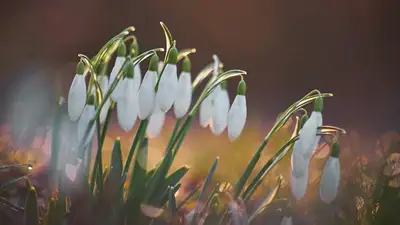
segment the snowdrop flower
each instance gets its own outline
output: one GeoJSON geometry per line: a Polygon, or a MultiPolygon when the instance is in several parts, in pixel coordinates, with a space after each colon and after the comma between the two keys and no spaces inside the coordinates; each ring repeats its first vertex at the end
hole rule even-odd
{"type": "MultiPolygon", "coordinates": [[[[117,77],[118,74],[126,59],[126,47],[124,43],[121,43],[118,48],[117,53],[117,55],[114,66],[111,72],[110,77],[110,84],[112,84],[117,77]]],[[[111,99],[114,101],[117,101],[120,96],[121,98],[123,92],[122,87],[123,80],[121,79],[118,83],[111,95],[111,99]]]]}
{"type": "Polygon", "coordinates": [[[157,104],[156,104],[154,108],[154,110],[151,116],[150,117],[146,132],[148,137],[151,138],[158,137],[161,132],[161,130],[164,124],[165,118],[165,113],[162,111],[161,110],[157,104]]]}
{"type": "Polygon", "coordinates": [[[96,126],[95,123],[89,131],[87,136],[85,140],[82,139],[85,137],[85,133],[88,128],[90,121],[94,118],[95,114],[96,113],[94,104],[95,98],[92,94],[88,98],[87,103],[79,119],[78,124],[78,129],[77,133],[79,142],[83,142],[85,146],[89,144],[89,143],[92,139],[95,131],[96,126]]]}
{"type": "Polygon", "coordinates": [[[231,141],[232,141],[238,138],[238,137],[241,133],[245,125],[246,120],[247,116],[247,107],[245,94],[246,92],[246,84],[244,80],[241,80],[238,85],[237,94],[232,104],[228,114],[228,136],[231,141]]]}
{"type": "Polygon", "coordinates": [[[311,157],[312,154],[317,146],[320,139],[320,136],[316,134],[318,134],[318,127],[322,126],[322,114],[323,104],[323,100],[321,97],[315,100],[314,110],[311,114],[310,118],[305,122],[303,126],[299,132],[299,142],[302,154],[307,157],[311,157]]]}
{"type": "MultiPolygon", "coordinates": [[[[215,97],[220,90],[221,90],[221,86],[217,86],[210,94],[209,96],[208,96],[201,102],[199,111],[199,115],[200,125],[204,128],[210,125],[212,120],[213,110],[213,101],[215,97]]],[[[218,58],[217,55],[213,55],[214,64],[213,69],[213,73],[212,77],[214,78],[218,75],[219,71],[219,67],[220,63],[218,58]]]]}
{"type": "Polygon", "coordinates": [[[122,96],[120,96],[117,102],[117,116],[120,127],[126,132],[130,131],[133,127],[136,121],[138,112],[138,100],[137,96],[139,88],[140,83],[135,80],[134,67],[131,62],[127,69],[127,73],[126,77],[123,82],[121,88],[122,92],[122,96]]]}
{"type": "Polygon", "coordinates": [[[72,121],[76,121],[78,119],[82,112],[85,106],[87,96],[87,92],[85,79],[84,72],[85,67],[83,63],[84,62],[79,62],[77,66],[76,73],[69,90],[68,97],[68,112],[69,116],[72,121]]]}
{"type": "Polygon", "coordinates": [[[171,108],[175,100],[176,96],[177,88],[178,84],[177,69],[177,57],[178,53],[177,49],[173,47],[170,51],[168,56],[167,63],[159,79],[156,96],[156,104],[158,104],[160,110],[165,113],[171,108]]]}
{"type": "Polygon", "coordinates": [[[293,224],[292,219],[292,217],[290,216],[284,216],[281,222],[281,225],[292,225],[293,224]]]}
{"type": "Polygon", "coordinates": [[[174,104],[174,113],[177,119],[178,118],[182,118],[188,111],[191,104],[192,94],[192,89],[191,72],[190,74],[191,68],[191,64],[190,60],[187,56],[183,62],[183,69],[181,73],[179,78],[177,90],[176,97],[174,104]]]}
{"type": "Polygon", "coordinates": [[[292,156],[292,172],[297,176],[303,175],[308,169],[309,162],[311,159],[313,153],[317,147],[320,140],[320,135],[318,135],[318,129],[322,124],[322,114],[323,102],[322,98],[319,98],[315,101],[314,110],[311,114],[310,118],[307,119],[306,115],[302,117],[302,121],[304,124],[299,132],[299,139],[295,142],[293,151],[292,156]],[[304,167],[307,166],[307,168],[304,167]]]}
{"type": "Polygon", "coordinates": [[[230,105],[229,95],[227,89],[227,83],[226,81],[221,84],[221,89],[216,95],[213,101],[212,112],[212,116],[211,127],[210,125],[211,130],[214,135],[218,136],[226,129],[228,122],[228,116],[230,105]]]}
{"type": "MultiPolygon", "coordinates": [[[[98,77],[99,85],[103,95],[102,98],[104,100],[105,95],[109,89],[109,79],[107,75],[106,74],[106,65],[103,65],[101,73],[98,77]]],[[[107,114],[111,104],[111,100],[109,99],[107,99],[107,100],[103,106],[100,113],[100,123],[102,124],[105,122],[107,114]]]]}
{"type": "Polygon", "coordinates": [[[157,69],[159,58],[155,53],[151,58],[148,70],[145,75],[142,83],[139,89],[138,96],[138,115],[139,119],[143,120],[148,118],[153,111],[154,110],[155,100],[155,88],[157,81],[158,77],[157,73],[157,69]]]}
{"type": "Polygon", "coordinates": [[[340,164],[339,160],[340,148],[339,144],[336,141],[332,146],[331,154],[327,161],[323,171],[320,183],[320,197],[322,201],[328,204],[332,202],[336,197],[338,190],[338,189],[340,182],[340,164]]]}

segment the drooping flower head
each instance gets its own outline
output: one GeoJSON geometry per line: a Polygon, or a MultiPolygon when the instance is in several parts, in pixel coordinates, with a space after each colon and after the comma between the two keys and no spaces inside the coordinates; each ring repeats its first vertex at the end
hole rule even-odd
{"type": "MultiPolygon", "coordinates": [[[[112,69],[110,76],[110,83],[113,83],[121,69],[122,66],[126,59],[126,55],[127,51],[126,46],[122,41],[118,47],[117,54],[117,55],[114,66],[112,69]]],[[[121,86],[123,85],[123,80],[121,79],[113,91],[111,95],[111,99],[116,102],[120,96],[121,97],[123,95],[121,86]]]]}
{"type": "Polygon", "coordinates": [[[68,113],[71,120],[74,121],[78,120],[85,106],[87,95],[87,91],[84,73],[85,69],[84,63],[82,62],[78,62],[76,70],[76,74],[73,80],[69,90],[68,97],[68,113]]]}
{"type": "Polygon", "coordinates": [[[178,84],[177,69],[177,60],[178,50],[174,47],[172,47],[169,52],[165,67],[160,76],[159,81],[157,88],[157,92],[155,97],[156,99],[156,103],[159,107],[161,111],[165,113],[171,108],[176,98],[177,88],[178,84]]]}
{"type": "Polygon", "coordinates": [[[331,153],[324,167],[320,183],[320,197],[322,201],[328,204],[330,203],[336,198],[338,190],[340,183],[340,163],[339,159],[340,151],[340,147],[338,143],[334,142],[332,145],[331,149],[331,153]]]}
{"type": "Polygon", "coordinates": [[[159,57],[155,54],[151,57],[148,70],[145,75],[142,83],[139,89],[138,96],[138,100],[139,108],[138,115],[141,120],[147,119],[153,111],[155,104],[155,89],[158,78],[157,70],[158,68],[159,57]]]}
{"type": "Polygon", "coordinates": [[[187,57],[186,56],[183,62],[183,68],[181,73],[179,77],[177,90],[176,97],[174,104],[174,113],[177,119],[178,118],[182,118],[188,111],[190,107],[192,99],[192,91],[191,70],[191,63],[189,58],[187,57]]]}
{"type": "Polygon", "coordinates": [[[237,94],[232,104],[228,114],[228,136],[231,141],[236,140],[240,135],[245,125],[247,117],[247,110],[246,95],[245,97],[246,91],[246,84],[244,80],[240,80],[237,90],[237,94]]]}

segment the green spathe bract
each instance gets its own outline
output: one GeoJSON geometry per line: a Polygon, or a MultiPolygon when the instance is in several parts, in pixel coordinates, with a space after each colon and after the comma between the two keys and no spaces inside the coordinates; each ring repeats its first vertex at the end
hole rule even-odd
{"type": "MultiPolygon", "coordinates": [[[[176,202],[175,193],[182,187],[182,181],[190,168],[184,165],[175,171],[170,171],[175,158],[187,134],[203,100],[208,96],[220,85],[226,85],[228,81],[236,77],[241,78],[236,93],[242,96],[248,91],[244,79],[246,72],[238,69],[228,70],[211,77],[213,64],[207,65],[194,80],[192,84],[193,90],[199,87],[199,84],[207,78],[210,78],[201,92],[200,96],[190,109],[187,116],[176,120],[176,124],[165,149],[164,156],[156,167],[152,169],[147,168],[149,150],[148,145],[149,140],[146,136],[147,119],[140,121],[139,125],[132,142],[125,164],[123,164],[120,139],[115,140],[111,163],[111,169],[106,173],[103,168],[102,151],[107,130],[115,102],[109,108],[106,119],[101,129],[99,120],[100,112],[102,108],[119,82],[123,79],[132,75],[132,67],[150,58],[149,70],[157,72],[158,59],[157,52],[163,52],[163,48],[156,48],[137,55],[137,40],[133,34],[134,28],[130,27],[121,32],[104,45],[97,55],[90,59],[86,56],[79,54],[80,60],[78,67],[79,72],[87,70],[90,78],[88,91],[93,86],[96,92],[95,98],[90,96],[89,101],[95,105],[96,114],[89,123],[83,140],[86,140],[89,131],[96,123],[97,131],[97,151],[91,174],[88,166],[83,168],[83,172],[77,175],[84,176],[90,174],[89,177],[80,178],[82,191],[90,201],[89,206],[93,212],[100,209],[108,209],[96,214],[95,221],[110,221],[114,224],[123,224],[119,222],[147,224],[158,217],[170,221],[177,221],[177,216],[184,205],[192,198],[197,196],[197,205],[190,224],[197,224],[198,219],[209,221],[214,220],[224,221],[227,215],[227,207],[220,198],[226,190],[220,192],[218,184],[214,186],[214,174],[217,169],[218,157],[211,166],[203,186],[195,189],[181,202],[176,202]],[[126,55],[126,47],[132,40],[130,53],[134,52],[123,64],[115,79],[110,85],[106,93],[101,93],[96,72],[107,66],[112,56],[126,55]],[[110,195],[110,190],[115,190],[115,195],[110,195]],[[196,196],[197,191],[201,188],[201,193],[196,196]],[[205,208],[199,210],[203,204],[205,208]],[[124,187],[129,182],[128,188],[124,187]],[[208,209],[210,214],[205,213],[208,209]]],[[[296,127],[290,140],[280,148],[273,155],[250,182],[248,182],[262,155],[263,150],[270,140],[285,124],[289,119],[293,117],[307,105],[315,102],[315,110],[322,110],[322,104],[323,98],[332,97],[331,93],[324,93],[314,90],[289,107],[278,120],[262,142],[239,179],[233,187],[232,193],[228,193],[232,201],[241,200],[248,201],[273,167],[291,152],[292,146],[298,137],[300,121],[296,119],[296,127]]],[[[188,55],[196,52],[195,49],[177,50],[175,41],[166,25],[161,23],[166,39],[164,65],[168,63],[176,64],[183,59],[183,71],[191,71],[191,65],[188,55]]],[[[36,193],[32,187],[26,203],[26,217],[30,224],[35,225],[40,223],[35,206],[37,207],[36,193]]],[[[57,116],[53,128],[53,135],[51,164],[54,169],[58,163],[60,128],[57,116]]],[[[67,221],[63,214],[55,213],[54,207],[66,198],[52,198],[46,221],[67,221]]],[[[276,187],[272,193],[248,220],[250,224],[273,201],[279,188],[282,179],[278,179],[276,187]]],[[[335,133],[344,133],[343,129],[332,127],[321,127],[320,135],[335,133]]],[[[87,147],[80,143],[81,156],[85,156],[87,147]]],[[[59,196],[67,195],[59,188],[59,196]]],[[[218,64],[222,72],[223,63],[218,64]]],[[[75,204],[78,212],[79,204],[75,204]]],[[[209,222],[215,225],[217,221],[209,222]]],[[[57,178],[54,182],[61,179],[57,178]]]]}

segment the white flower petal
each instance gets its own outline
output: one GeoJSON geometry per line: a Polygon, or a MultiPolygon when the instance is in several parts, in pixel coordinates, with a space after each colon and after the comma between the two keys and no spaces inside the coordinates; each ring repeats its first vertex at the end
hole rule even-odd
{"type": "MultiPolygon", "coordinates": [[[[78,124],[78,129],[77,133],[78,137],[78,141],[81,142],[83,139],[85,135],[86,129],[87,129],[90,122],[94,117],[95,115],[95,110],[94,105],[86,105],[79,119],[78,124]]],[[[96,125],[95,123],[90,130],[86,139],[84,140],[84,144],[85,146],[89,144],[89,143],[92,139],[95,131],[96,125]]]]}
{"type": "Polygon", "coordinates": [[[161,130],[164,124],[165,120],[165,113],[161,111],[157,105],[155,105],[154,110],[151,116],[150,117],[146,132],[148,137],[151,138],[153,138],[159,136],[161,132],[161,130]]]}
{"type": "Polygon", "coordinates": [[[212,105],[212,100],[210,96],[208,96],[201,102],[199,111],[199,115],[200,125],[204,128],[208,126],[211,122],[213,110],[212,105]]]}
{"type": "Polygon", "coordinates": [[[147,71],[144,78],[139,90],[138,95],[138,105],[139,103],[138,115],[141,120],[143,120],[149,117],[152,112],[154,108],[155,102],[155,90],[154,90],[157,80],[157,72],[153,71],[147,71]]]}
{"type": "Polygon", "coordinates": [[[340,163],[338,158],[333,157],[329,157],[323,170],[323,171],[320,183],[320,197],[322,201],[328,204],[332,202],[336,197],[338,190],[338,189],[340,182],[340,163]]]}
{"type": "Polygon", "coordinates": [[[237,95],[234,100],[229,111],[228,116],[228,136],[231,141],[232,141],[238,138],[242,131],[245,125],[247,116],[247,110],[246,97],[243,95],[237,95]]]}
{"type": "Polygon", "coordinates": [[[140,64],[136,64],[134,68],[134,80],[135,78],[136,82],[139,82],[139,86],[142,79],[142,75],[140,67],[140,64]]]}
{"type": "Polygon", "coordinates": [[[178,82],[177,71],[177,66],[172,64],[167,64],[164,70],[162,75],[161,75],[156,96],[156,102],[159,106],[160,110],[166,113],[172,106],[175,100],[176,96],[178,82]]]}
{"type": "Polygon", "coordinates": [[[138,101],[137,96],[139,87],[139,83],[134,80],[134,78],[127,78],[122,82],[124,82],[121,87],[123,88],[123,96],[121,96],[117,102],[117,116],[120,127],[126,132],[130,131],[133,127],[137,119],[138,109],[138,101]]]}
{"type": "Polygon", "coordinates": [[[85,106],[87,95],[86,93],[87,91],[85,80],[85,77],[82,75],[76,74],[71,84],[68,95],[68,112],[69,116],[72,121],[76,121],[78,119],[82,112],[85,106]]]}
{"type": "Polygon", "coordinates": [[[230,104],[229,100],[229,96],[227,90],[225,89],[221,89],[215,98],[213,102],[213,110],[211,126],[210,125],[211,130],[214,135],[218,136],[226,129],[228,121],[228,116],[230,104]]]}
{"type": "Polygon", "coordinates": [[[298,200],[302,199],[304,196],[306,192],[308,184],[308,172],[301,176],[295,176],[292,172],[291,177],[291,191],[293,196],[298,200]]]}
{"type": "MultiPolygon", "coordinates": [[[[117,57],[113,68],[110,74],[110,84],[112,84],[116,78],[122,66],[125,61],[125,57],[117,57]]],[[[112,100],[117,101],[119,97],[123,96],[122,95],[123,90],[121,90],[121,84],[122,80],[120,80],[113,92],[112,91],[111,98],[112,100]]]]}
{"type": "Polygon", "coordinates": [[[308,173],[309,165],[311,157],[312,156],[304,155],[302,154],[301,145],[299,140],[294,143],[294,145],[293,150],[291,158],[291,162],[292,174],[293,172],[295,176],[302,176],[306,173],[308,173]]]}
{"type": "Polygon", "coordinates": [[[301,152],[304,156],[311,156],[315,150],[318,144],[320,139],[320,135],[317,135],[318,131],[318,127],[322,125],[322,113],[313,111],[310,117],[299,132],[299,141],[301,152]]]}
{"type": "Polygon", "coordinates": [[[192,95],[192,93],[191,74],[187,72],[182,72],[179,78],[177,90],[176,97],[174,104],[174,111],[175,115],[177,118],[181,118],[186,114],[189,109],[191,103],[192,95]]]}

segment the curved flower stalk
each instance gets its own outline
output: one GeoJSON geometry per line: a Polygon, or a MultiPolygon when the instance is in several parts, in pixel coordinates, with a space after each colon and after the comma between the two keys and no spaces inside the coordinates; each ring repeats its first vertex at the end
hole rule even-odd
{"type": "Polygon", "coordinates": [[[340,148],[339,144],[335,141],[332,146],[331,153],[330,157],[329,157],[323,170],[323,171],[320,183],[320,197],[322,201],[328,204],[332,202],[336,197],[338,190],[338,189],[340,182],[340,164],[339,160],[340,148]]]}
{"type": "MultiPolygon", "coordinates": [[[[102,98],[104,101],[105,93],[108,91],[109,87],[109,79],[107,75],[106,74],[106,65],[102,64],[101,66],[102,66],[101,72],[98,78],[99,85],[103,95],[102,98]]],[[[111,100],[109,99],[107,99],[100,113],[100,123],[102,124],[105,122],[108,111],[111,105],[111,100]]]]}
{"type": "Polygon", "coordinates": [[[135,78],[136,74],[134,74],[135,69],[132,63],[129,63],[127,70],[127,74],[125,79],[122,84],[121,89],[121,94],[122,94],[119,98],[117,102],[117,116],[120,127],[126,132],[130,131],[133,127],[137,119],[138,109],[138,92],[140,83],[137,82],[137,78],[135,78]]]}
{"type": "Polygon", "coordinates": [[[91,129],[90,129],[86,138],[85,138],[85,133],[87,129],[89,126],[90,121],[95,117],[96,112],[94,104],[95,104],[95,97],[91,94],[88,98],[87,103],[79,119],[78,124],[78,132],[77,130],[78,140],[80,141],[85,145],[83,146],[87,146],[93,137],[96,127],[94,124],[91,129]]]}
{"type": "Polygon", "coordinates": [[[84,74],[85,68],[84,63],[80,61],[77,66],[76,73],[69,90],[68,97],[68,113],[71,120],[74,121],[78,120],[85,106],[87,95],[86,91],[87,93],[85,78],[84,74]]]}
{"type": "MultiPolygon", "coordinates": [[[[110,74],[110,83],[113,83],[122,67],[122,66],[126,59],[126,53],[127,51],[126,46],[122,41],[118,47],[117,55],[114,66],[110,74]]],[[[113,91],[111,95],[111,99],[116,102],[117,102],[119,98],[123,95],[122,92],[123,92],[122,88],[124,80],[123,78],[117,85],[113,91]]]]}
{"type": "Polygon", "coordinates": [[[247,116],[247,106],[245,94],[246,94],[246,84],[244,80],[241,80],[238,86],[237,90],[237,94],[232,104],[228,114],[228,136],[231,141],[232,141],[236,140],[239,136],[241,134],[246,122],[247,116]]]}
{"type": "Polygon", "coordinates": [[[183,62],[183,68],[179,78],[177,90],[176,97],[174,104],[174,111],[175,117],[179,119],[183,117],[188,111],[191,104],[192,96],[192,92],[191,69],[191,63],[189,58],[187,57],[186,56],[183,62]]]}
{"type": "Polygon", "coordinates": [[[155,100],[155,89],[158,77],[157,72],[159,58],[156,53],[151,57],[148,70],[145,75],[142,83],[139,89],[138,96],[138,115],[139,119],[143,120],[148,118],[153,111],[154,110],[155,100]]]}
{"type": "Polygon", "coordinates": [[[210,128],[213,134],[217,136],[221,135],[222,133],[226,128],[228,124],[228,116],[230,105],[230,101],[228,92],[227,87],[227,81],[226,81],[221,84],[221,90],[217,91],[213,100],[212,111],[212,118],[210,126],[210,128]]]}
{"type": "Polygon", "coordinates": [[[176,48],[172,47],[169,52],[167,61],[165,66],[160,76],[158,83],[156,87],[157,90],[156,95],[156,103],[161,111],[165,113],[171,108],[176,98],[177,88],[178,84],[177,69],[177,58],[178,52],[176,48]]]}
{"type": "MultiPolygon", "coordinates": [[[[218,85],[211,93],[211,94],[204,99],[200,105],[199,114],[200,125],[204,128],[205,128],[211,124],[212,120],[213,112],[214,100],[216,95],[218,95],[218,94],[221,89],[222,88],[218,85]]],[[[220,70],[220,62],[218,56],[214,54],[213,57],[213,62],[214,60],[212,79],[216,79],[220,70]]]]}

